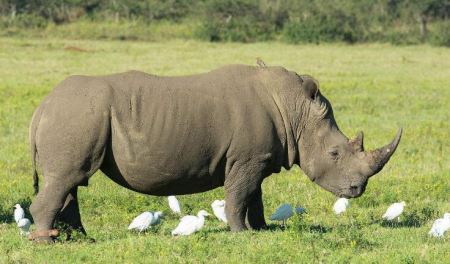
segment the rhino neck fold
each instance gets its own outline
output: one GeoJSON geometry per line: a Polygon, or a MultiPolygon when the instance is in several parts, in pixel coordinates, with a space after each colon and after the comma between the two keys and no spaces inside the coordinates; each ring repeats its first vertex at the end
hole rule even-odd
{"type": "MultiPolygon", "coordinates": [[[[286,169],[290,169],[298,160],[298,154],[297,139],[296,141],[297,135],[297,130],[295,126],[291,120],[292,119],[286,106],[288,104],[277,95],[273,95],[272,97],[277,109],[278,113],[277,113],[281,119],[283,128],[282,127],[283,135],[279,137],[284,140],[283,144],[284,150],[284,156],[283,167],[286,169]]],[[[281,128],[276,128],[279,130],[281,128]]]]}

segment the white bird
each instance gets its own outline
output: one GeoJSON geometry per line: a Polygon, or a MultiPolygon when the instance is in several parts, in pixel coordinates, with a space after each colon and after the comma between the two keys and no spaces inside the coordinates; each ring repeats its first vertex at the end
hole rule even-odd
{"type": "Polygon", "coordinates": [[[183,235],[190,235],[198,231],[203,227],[205,219],[204,217],[210,215],[204,210],[200,210],[197,215],[197,216],[188,215],[181,218],[180,222],[176,228],[171,232],[172,236],[183,235]]]}
{"type": "Polygon", "coordinates": [[[291,217],[293,214],[293,207],[289,204],[284,204],[282,205],[276,209],[276,211],[271,215],[270,220],[275,221],[282,221],[284,226],[287,219],[291,217]]]}
{"type": "Polygon", "coordinates": [[[445,232],[450,229],[450,213],[445,213],[443,218],[438,219],[434,222],[430,231],[429,230],[429,234],[430,236],[439,237],[443,237],[445,232]]]}
{"type": "Polygon", "coordinates": [[[402,213],[406,204],[403,200],[402,202],[396,203],[393,204],[389,206],[385,213],[382,217],[384,219],[390,221],[396,218],[398,218],[398,220],[400,220],[399,217],[402,213]]]}
{"type": "Polygon", "coordinates": [[[14,218],[17,224],[19,221],[19,220],[23,219],[25,217],[25,213],[23,209],[20,205],[21,204],[17,204],[13,207],[15,208],[14,213],[14,218]]]}
{"type": "Polygon", "coordinates": [[[176,197],[174,196],[168,196],[168,200],[170,209],[175,213],[180,215],[181,211],[180,205],[176,197]]]}
{"type": "Polygon", "coordinates": [[[145,212],[141,214],[135,218],[134,219],[128,227],[128,230],[137,230],[135,231],[141,232],[147,230],[150,226],[158,224],[163,213],[158,211],[154,213],[150,212],[145,212]]]}
{"type": "Polygon", "coordinates": [[[225,200],[215,200],[211,205],[214,214],[219,220],[224,222],[227,223],[227,220],[225,212],[225,200]]]}
{"type": "Polygon", "coordinates": [[[26,218],[21,218],[17,223],[18,226],[20,230],[20,234],[23,235],[27,236],[29,235],[29,231],[31,224],[30,220],[26,218]]]}
{"type": "Polygon", "coordinates": [[[333,211],[334,211],[336,215],[340,215],[341,213],[345,212],[347,208],[349,205],[349,200],[346,198],[339,198],[335,203],[333,207],[333,211]]]}

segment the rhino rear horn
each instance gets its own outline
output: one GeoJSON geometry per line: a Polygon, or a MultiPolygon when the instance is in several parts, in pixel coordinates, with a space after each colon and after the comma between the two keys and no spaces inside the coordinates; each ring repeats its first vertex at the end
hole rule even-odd
{"type": "Polygon", "coordinates": [[[400,128],[392,142],[382,147],[372,151],[367,152],[367,157],[369,165],[371,169],[371,173],[370,173],[369,177],[372,176],[380,171],[381,171],[384,166],[389,160],[395,151],[400,141],[402,133],[402,128],[400,128]]]}
{"type": "Polygon", "coordinates": [[[350,140],[349,143],[355,151],[360,152],[364,151],[364,146],[363,141],[364,135],[362,131],[360,131],[356,134],[358,135],[353,139],[350,140]]]}

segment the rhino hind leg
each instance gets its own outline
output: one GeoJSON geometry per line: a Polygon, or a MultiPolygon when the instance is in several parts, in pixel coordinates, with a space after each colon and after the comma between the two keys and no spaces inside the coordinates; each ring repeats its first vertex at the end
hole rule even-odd
{"type": "Polygon", "coordinates": [[[63,228],[67,235],[66,239],[69,240],[72,238],[72,233],[73,231],[82,233],[85,237],[87,234],[82,224],[77,197],[77,191],[78,187],[74,187],[69,193],[66,198],[65,202],[57,218],[58,223],[62,224],[63,228]]]}
{"type": "MultiPolygon", "coordinates": [[[[55,177],[50,177],[49,172],[44,179],[45,184],[42,189],[41,189],[30,207],[30,211],[32,215],[37,230],[33,233],[39,234],[54,230],[54,226],[57,218],[63,208],[65,208],[62,217],[75,216],[75,219],[70,220],[75,223],[79,221],[81,223],[79,216],[78,205],[76,202],[76,189],[80,182],[80,179],[85,177],[85,173],[80,171],[75,173],[71,169],[72,173],[64,174],[51,174],[55,177]],[[59,175],[67,176],[63,178],[59,175]],[[78,214],[78,221],[76,218],[78,214]]],[[[33,240],[50,242],[54,238],[43,236],[39,236],[33,240]]]]}
{"type": "Polygon", "coordinates": [[[264,210],[262,196],[262,191],[260,186],[253,194],[249,200],[248,205],[247,213],[246,222],[247,227],[254,230],[259,230],[264,228],[267,226],[265,221],[264,214],[264,210]]]}

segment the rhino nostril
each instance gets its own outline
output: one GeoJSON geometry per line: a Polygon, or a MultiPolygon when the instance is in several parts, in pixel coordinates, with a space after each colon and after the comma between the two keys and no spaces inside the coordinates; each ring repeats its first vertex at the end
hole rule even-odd
{"type": "Polygon", "coordinates": [[[350,189],[353,193],[354,192],[358,191],[358,186],[353,185],[353,186],[350,187],[350,189]]]}

